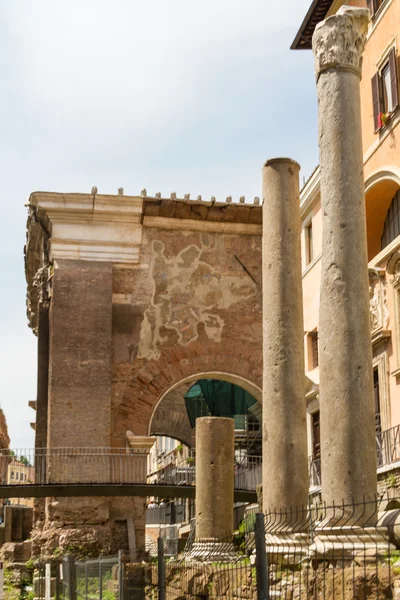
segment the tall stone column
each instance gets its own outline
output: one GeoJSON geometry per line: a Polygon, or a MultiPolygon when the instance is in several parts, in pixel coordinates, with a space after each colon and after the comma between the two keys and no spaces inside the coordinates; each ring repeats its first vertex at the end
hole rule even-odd
{"type": "Polygon", "coordinates": [[[299,193],[299,164],[287,158],[278,158],[266,162],[262,171],[263,217],[263,402],[263,511],[284,508],[298,508],[308,505],[308,472],[304,361],[302,292],[300,235],[301,231],[299,193]]]}
{"type": "Polygon", "coordinates": [[[323,231],[321,295],[319,326],[321,441],[322,496],[327,503],[372,500],[376,491],[376,462],[368,276],[360,101],[360,84],[363,48],[365,44],[369,15],[368,9],[344,7],[316,27],[313,40],[319,111],[319,134],[323,231]]]}
{"type": "Polygon", "coordinates": [[[214,560],[221,560],[231,557],[233,550],[232,540],[233,530],[234,474],[234,420],[230,418],[218,417],[203,417],[196,420],[196,538],[192,554],[200,558],[212,556],[214,560]]]}

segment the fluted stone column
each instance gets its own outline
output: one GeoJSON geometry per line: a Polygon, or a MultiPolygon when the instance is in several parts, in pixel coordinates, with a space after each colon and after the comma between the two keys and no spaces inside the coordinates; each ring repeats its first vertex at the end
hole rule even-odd
{"type": "Polygon", "coordinates": [[[308,474],[304,358],[301,259],[300,234],[301,230],[299,194],[299,165],[291,159],[280,158],[266,161],[262,171],[263,211],[263,416],[263,510],[307,506],[308,496],[308,474]]]}
{"type": "Polygon", "coordinates": [[[362,59],[370,11],[362,8],[342,7],[337,14],[328,18],[316,27],[313,40],[319,111],[319,132],[322,212],[323,218],[322,272],[319,329],[322,496],[327,503],[362,501],[363,497],[372,499],[376,490],[376,462],[368,276],[360,102],[360,86],[362,59]]]}
{"type": "Polygon", "coordinates": [[[234,422],[233,418],[215,417],[204,417],[196,419],[196,538],[192,554],[200,558],[211,556],[216,560],[230,559],[233,552],[232,538],[233,532],[234,474],[234,422]]]}

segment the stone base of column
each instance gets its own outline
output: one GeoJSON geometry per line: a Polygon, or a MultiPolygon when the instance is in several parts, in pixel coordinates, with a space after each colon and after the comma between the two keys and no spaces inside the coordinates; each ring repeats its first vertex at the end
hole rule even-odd
{"type": "Polygon", "coordinates": [[[235,551],[234,546],[232,542],[225,542],[209,539],[203,540],[196,540],[185,558],[189,560],[195,560],[205,562],[230,562],[233,560],[237,559],[238,555],[235,551]]]}
{"type": "Polygon", "coordinates": [[[290,565],[294,565],[306,560],[326,561],[336,560],[368,562],[368,559],[375,561],[377,555],[385,555],[397,549],[389,540],[387,527],[371,527],[342,526],[314,530],[314,536],[312,542],[308,533],[266,534],[266,550],[271,564],[276,563],[290,565]]]}
{"type": "Polygon", "coordinates": [[[308,556],[310,541],[308,533],[304,532],[291,533],[287,532],[283,532],[279,534],[266,534],[266,551],[271,563],[277,562],[280,564],[293,565],[299,563],[308,556]]]}
{"type": "Polygon", "coordinates": [[[323,530],[316,530],[313,542],[309,547],[308,554],[310,559],[323,560],[355,560],[359,559],[367,562],[369,557],[374,561],[377,554],[385,555],[396,550],[395,546],[389,541],[388,531],[386,527],[359,527],[353,526],[349,527],[343,526],[341,527],[324,528],[323,530]]]}

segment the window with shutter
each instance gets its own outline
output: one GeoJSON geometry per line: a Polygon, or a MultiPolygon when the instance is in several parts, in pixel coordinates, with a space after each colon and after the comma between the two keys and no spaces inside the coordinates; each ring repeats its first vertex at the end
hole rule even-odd
{"type": "Polygon", "coordinates": [[[380,123],[381,105],[380,80],[378,72],[372,79],[372,95],[373,107],[374,125],[374,129],[376,133],[381,127],[383,125],[380,123]]]}
{"type": "Polygon", "coordinates": [[[392,102],[392,111],[396,109],[399,105],[398,90],[397,67],[396,53],[395,48],[391,48],[393,49],[390,51],[388,64],[389,64],[390,79],[392,102]]]}
{"type": "Polygon", "coordinates": [[[391,77],[390,66],[388,62],[383,68],[381,72],[382,94],[382,103],[384,112],[392,112],[393,108],[392,86],[391,81],[391,77]]]}
{"type": "Polygon", "coordinates": [[[395,48],[391,48],[386,60],[372,79],[372,98],[373,106],[374,128],[376,133],[389,122],[392,114],[399,107],[398,77],[397,79],[397,60],[395,48]]]}
{"type": "Polygon", "coordinates": [[[373,16],[380,8],[384,3],[385,5],[386,0],[367,0],[367,6],[369,9],[371,13],[371,16],[373,16]]]}

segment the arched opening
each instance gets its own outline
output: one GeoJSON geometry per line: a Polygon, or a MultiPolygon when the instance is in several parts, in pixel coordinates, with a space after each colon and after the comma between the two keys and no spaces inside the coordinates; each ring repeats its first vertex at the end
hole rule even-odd
{"type": "Polygon", "coordinates": [[[195,444],[195,422],[198,417],[205,416],[224,416],[233,418],[235,422],[235,450],[237,457],[251,455],[261,455],[261,391],[250,382],[229,374],[217,373],[210,377],[211,373],[200,373],[195,376],[191,376],[173,386],[162,395],[153,412],[149,426],[149,435],[164,435],[177,438],[192,448],[195,444]]]}
{"type": "Polygon", "coordinates": [[[373,174],[366,180],[365,187],[366,216],[367,228],[368,261],[372,260],[380,251],[392,241],[394,233],[395,209],[394,199],[400,188],[400,169],[396,167],[387,167],[373,174]],[[385,232],[385,221],[387,225],[385,232]]]}

